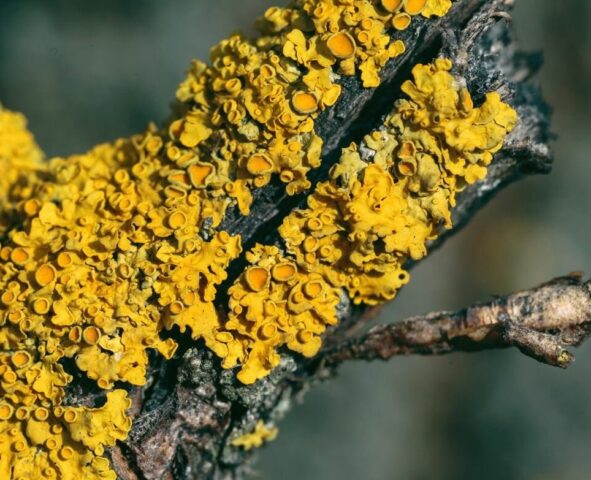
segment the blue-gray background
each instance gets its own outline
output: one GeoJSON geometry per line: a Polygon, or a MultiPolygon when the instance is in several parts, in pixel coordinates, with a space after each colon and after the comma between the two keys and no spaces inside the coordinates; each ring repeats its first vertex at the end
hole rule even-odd
{"type": "MultiPolygon", "coordinates": [[[[280,426],[279,439],[261,451],[260,479],[452,479],[588,480],[591,476],[591,389],[588,382],[591,363],[591,348],[582,348],[575,366],[566,372],[546,367],[511,351],[458,355],[439,358],[399,358],[389,363],[347,365],[337,379],[316,389],[280,426]]],[[[78,0],[0,0],[0,100],[7,107],[25,112],[42,147],[51,155],[64,155],[85,150],[97,143],[143,130],[148,121],[166,118],[169,101],[192,57],[207,58],[210,46],[237,28],[249,30],[252,19],[272,4],[274,0],[78,0]]],[[[538,79],[555,111],[554,120],[556,163],[552,176],[528,179],[506,190],[465,229],[412,273],[412,281],[378,319],[385,322],[436,309],[452,309],[499,294],[526,287],[573,270],[591,270],[590,234],[591,107],[591,2],[584,0],[516,0],[514,23],[524,47],[544,50],[547,63],[538,79]]]]}

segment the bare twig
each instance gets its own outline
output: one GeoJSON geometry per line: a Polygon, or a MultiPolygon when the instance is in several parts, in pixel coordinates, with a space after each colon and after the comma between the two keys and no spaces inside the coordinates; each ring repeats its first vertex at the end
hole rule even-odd
{"type": "Polygon", "coordinates": [[[457,312],[439,312],[411,318],[402,322],[373,328],[365,335],[346,341],[326,352],[322,360],[323,365],[334,366],[348,360],[386,360],[395,356],[412,354],[433,355],[462,351],[476,351],[493,348],[517,347],[521,352],[541,362],[562,368],[568,367],[575,357],[566,350],[567,346],[581,344],[591,333],[591,281],[583,282],[579,274],[572,274],[552,281],[533,289],[497,298],[488,303],[473,306],[457,312]]]}

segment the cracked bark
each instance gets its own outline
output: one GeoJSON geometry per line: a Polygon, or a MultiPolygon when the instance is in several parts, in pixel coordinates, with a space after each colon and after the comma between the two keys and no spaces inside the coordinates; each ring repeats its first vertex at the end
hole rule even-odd
{"type": "MultiPolygon", "coordinates": [[[[526,354],[551,365],[567,367],[573,359],[565,347],[581,343],[591,331],[591,288],[589,283],[573,276],[558,279],[540,287],[452,313],[436,313],[373,329],[364,335],[358,333],[377,312],[375,308],[349,306],[343,311],[341,325],[326,334],[324,350],[311,361],[283,352],[281,365],[268,377],[247,388],[236,381],[233,371],[222,371],[216,358],[199,343],[179,336],[180,350],[173,360],[165,362],[156,355],[152,356],[146,387],[131,389],[134,423],[129,438],[109,452],[120,479],[236,479],[248,476],[254,455],[230,446],[232,438],[252,430],[258,420],[277,421],[291,409],[293,401],[317,382],[331,377],[343,361],[385,359],[404,354],[436,354],[515,346],[526,354]]],[[[541,55],[521,52],[512,36],[509,19],[512,0],[458,0],[445,18],[435,21],[417,20],[402,35],[408,48],[405,55],[391,61],[382,72],[382,85],[376,90],[363,89],[357,78],[343,78],[343,95],[336,106],[323,113],[317,121],[317,130],[324,140],[323,165],[310,176],[313,184],[324,180],[331,165],[338,160],[340,149],[377,127],[399,96],[399,85],[408,78],[413,65],[444,55],[453,60],[456,74],[464,78],[478,105],[487,91],[497,90],[518,110],[520,122],[496,157],[486,179],[461,193],[453,217],[455,227],[429,246],[431,252],[458,230],[503,187],[529,174],[548,173],[553,159],[548,145],[549,111],[536,87],[527,82],[541,65],[541,55]]],[[[290,211],[305,204],[305,195],[286,197],[280,183],[273,183],[256,192],[251,216],[243,217],[231,210],[221,227],[241,236],[246,250],[255,242],[280,243],[276,228],[290,211]]],[[[217,306],[223,311],[226,289],[244,265],[239,260],[231,266],[228,280],[221,288],[217,306]]]]}

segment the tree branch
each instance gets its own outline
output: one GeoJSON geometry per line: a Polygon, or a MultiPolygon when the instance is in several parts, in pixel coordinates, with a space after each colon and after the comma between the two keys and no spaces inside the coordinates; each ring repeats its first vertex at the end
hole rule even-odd
{"type": "Polygon", "coordinates": [[[399,323],[374,327],[365,335],[343,343],[324,353],[321,364],[333,367],[347,360],[387,360],[395,356],[412,354],[435,355],[457,352],[471,352],[494,348],[516,347],[524,354],[549,365],[566,369],[574,360],[574,356],[566,350],[567,346],[581,344],[591,333],[591,281],[583,282],[578,274],[558,278],[536,288],[497,298],[490,302],[469,307],[456,312],[439,312],[411,318],[399,323]]]}
{"type": "MultiPolygon", "coordinates": [[[[311,386],[344,361],[354,359],[389,358],[394,355],[417,353],[430,354],[509,346],[515,346],[552,364],[566,365],[572,359],[564,353],[564,346],[580,342],[587,334],[591,308],[588,285],[569,277],[531,291],[509,296],[504,304],[501,300],[453,314],[435,314],[388,327],[378,327],[363,337],[350,339],[378,310],[348,305],[343,306],[340,326],[325,336],[325,351],[312,360],[284,354],[280,365],[267,377],[248,387],[237,383],[234,371],[221,369],[212,354],[200,344],[184,339],[175,358],[166,362],[156,355],[151,359],[147,387],[131,391],[136,408],[132,430],[127,440],[111,450],[111,460],[121,479],[182,479],[199,478],[228,479],[243,478],[253,454],[231,446],[233,439],[252,430],[259,420],[277,422],[311,386]]],[[[506,19],[510,6],[509,0],[457,0],[448,16],[437,22],[418,22],[403,33],[408,49],[405,55],[388,63],[382,73],[382,85],[376,90],[363,89],[357,77],[342,78],[343,96],[336,106],[317,118],[317,128],[324,141],[323,164],[311,176],[313,185],[325,179],[329,168],[337,161],[341,147],[361,138],[379,124],[400,95],[400,86],[416,63],[429,62],[440,54],[451,58],[478,104],[486,91],[498,90],[519,113],[520,123],[497,154],[485,180],[469,187],[460,195],[453,214],[455,228],[428,247],[432,251],[463,226],[504,186],[526,175],[549,172],[552,156],[548,145],[548,110],[536,88],[525,82],[540,66],[540,56],[521,54],[513,41],[506,19]]],[[[254,243],[281,244],[276,228],[292,210],[305,205],[306,195],[286,197],[280,184],[273,183],[256,191],[251,215],[244,217],[231,210],[224,221],[223,229],[242,235],[245,251],[254,243]]],[[[236,261],[227,281],[219,290],[221,294],[245,266],[236,261]]],[[[219,298],[220,310],[226,299],[219,298]]]]}
{"type": "MultiPolygon", "coordinates": [[[[125,387],[134,403],[129,413],[134,422],[128,437],[107,452],[120,480],[201,479],[239,479],[247,472],[253,453],[237,446],[233,440],[253,431],[259,423],[276,423],[311,386],[334,372],[344,361],[383,359],[409,354],[429,355],[494,348],[517,347],[525,354],[551,365],[566,368],[574,359],[565,347],[581,343],[591,332],[591,284],[574,275],[557,279],[545,285],[456,312],[434,313],[392,325],[376,327],[360,337],[359,332],[378,309],[353,305],[344,298],[339,307],[340,325],[325,334],[323,352],[311,359],[282,351],[280,365],[268,376],[247,387],[236,380],[236,371],[222,369],[218,358],[200,342],[196,342],[176,331],[170,333],[179,343],[178,351],[170,361],[152,351],[145,387],[125,387]]],[[[519,123],[495,157],[484,180],[470,186],[459,195],[453,215],[454,227],[428,246],[431,252],[467,223],[502,188],[528,174],[548,173],[553,158],[548,146],[549,112],[537,89],[526,81],[541,65],[540,55],[520,53],[507,26],[512,0],[455,0],[449,14],[438,20],[415,19],[409,28],[396,34],[407,46],[405,53],[387,63],[381,73],[381,85],[375,89],[364,88],[358,76],[339,78],[343,93],[336,104],[319,115],[314,126],[323,141],[322,165],[310,173],[311,191],[289,197],[278,179],[255,191],[251,215],[243,216],[236,207],[230,209],[219,229],[241,236],[245,252],[255,243],[283,246],[277,228],[289,213],[304,206],[313,187],[326,180],[330,169],[338,160],[342,149],[380,126],[401,95],[400,87],[417,63],[428,63],[442,55],[452,60],[457,81],[465,83],[475,102],[480,105],[486,92],[496,91],[519,112],[519,123]]],[[[79,375],[69,388],[67,400],[71,405],[94,404],[105,395],[79,375]]],[[[244,268],[244,255],[229,268],[227,281],[217,290],[216,306],[222,318],[227,307],[227,289],[244,268]]]]}

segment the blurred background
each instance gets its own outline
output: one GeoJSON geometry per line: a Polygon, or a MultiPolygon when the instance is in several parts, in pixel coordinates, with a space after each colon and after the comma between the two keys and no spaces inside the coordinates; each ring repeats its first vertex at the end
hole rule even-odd
{"type": "MultiPolygon", "coordinates": [[[[586,480],[591,478],[591,344],[579,350],[576,364],[566,372],[540,365],[513,350],[432,358],[399,358],[387,363],[346,365],[338,378],[315,389],[280,425],[280,437],[260,452],[259,479],[343,479],[347,480],[422,479],[586,480]]],[[[207,59],[209,47],[235,29],[249,30],[252,20],[275,0],[113,0],[0,0],[0,100],[6,107],[26,113],[39,142],[48,155],[63,155],[83,151],[96,144],[143,130],[147,122],[165,119],[176,87],[192,57],[207,59]]],[[[383,312],[379,321],[389,322],[433,310],[461,308],[469,303],[537,284],[573,270],[591,271],[590,175],[591,127],[591,2],[584,0],[516,0],[514,24],[524,48],[544,50],[547,63],[537,79],[554,111],[556,164],[551,176],[527,179],[503,192],[468,227],[412,272],[412,281],[383,312]]]]}

